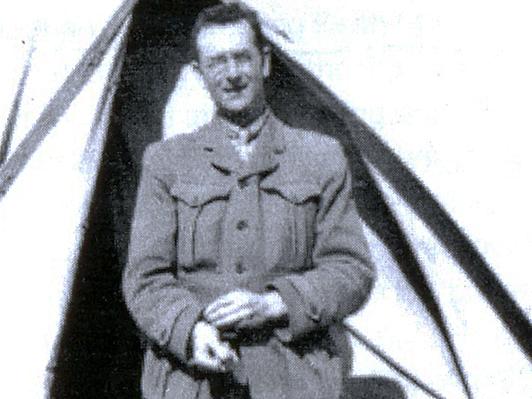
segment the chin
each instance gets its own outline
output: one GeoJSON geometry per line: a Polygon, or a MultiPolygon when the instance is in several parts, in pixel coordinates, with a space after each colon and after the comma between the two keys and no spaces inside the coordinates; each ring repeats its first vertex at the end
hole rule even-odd
{"type": "Polygon", "coordinates": [[[246,96],[236,99],[228,100],[230,99],[223,99],[226,101],[221,101],[217,102],[217,107],[220,112],[229,116],[237,118],[242,118],[247,119],[246,117],[257,113],[257,108],[259,108],[257,98],[249,98],[246,96]]]}
{"type": "Polygon", "coordinates": [[[223,112],[231,114],[244,114],[251,111],[252,108],[250,104],[230,103],[227,103],[223,104],[219,104],[219,107],[223,112]]]}

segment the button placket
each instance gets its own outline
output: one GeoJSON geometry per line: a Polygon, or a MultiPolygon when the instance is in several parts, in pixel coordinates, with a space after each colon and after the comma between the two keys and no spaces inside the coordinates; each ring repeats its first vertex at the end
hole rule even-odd
{"type": "Polygon", "coordinates": [[[248,263],[252,262],[254,250],[256,244],[255,227],[258,209],[258,196],[256,184],[254,184],[255,176],[247,176],[249,177],[237,179],[235,189],[232,193],[232,200],[230,213],[230,224],[232,225],[231,240],[231,247],[232,271],[237,274],[245,273],[249,267],[248,263]]]}

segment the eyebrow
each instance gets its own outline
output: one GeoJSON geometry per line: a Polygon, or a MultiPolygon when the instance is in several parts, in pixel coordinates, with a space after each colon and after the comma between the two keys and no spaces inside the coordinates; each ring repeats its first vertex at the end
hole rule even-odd
{"type": "Polygon", "coordinates": [[[233,57],[238,58],[245,57],[249,56],[250,52],[249,49],[239,49],[241,50],[229,51],[224,51],[220,53],[212,55],[207,57],[207,59],[211,61],[222,60],[228,57],[233,57]]]}

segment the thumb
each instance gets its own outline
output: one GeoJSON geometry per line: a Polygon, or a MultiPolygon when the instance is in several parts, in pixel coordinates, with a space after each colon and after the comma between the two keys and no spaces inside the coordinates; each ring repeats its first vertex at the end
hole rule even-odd
{"type": "Polygon", "coordinates": [[[238,361],[238,357],[235,351],[230,347],[229,343],[218,340],[210,342],[212,354],[217,358],[227,367],[231,366],[238,361]]]}

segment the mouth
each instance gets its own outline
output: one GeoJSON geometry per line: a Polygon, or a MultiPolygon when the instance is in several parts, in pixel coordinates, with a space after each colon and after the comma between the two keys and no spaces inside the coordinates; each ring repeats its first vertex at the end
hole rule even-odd
{"type": "Polygon", "coordinates": [[[244,91],[247,87],[247,85],[243,84],[241,85],[233,85],[226,87],[222,88],[223,92],[229,95],[237,95],[244,91]]]}

